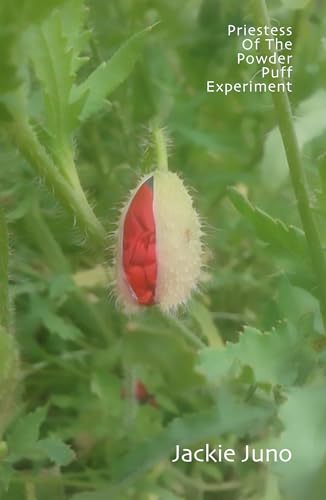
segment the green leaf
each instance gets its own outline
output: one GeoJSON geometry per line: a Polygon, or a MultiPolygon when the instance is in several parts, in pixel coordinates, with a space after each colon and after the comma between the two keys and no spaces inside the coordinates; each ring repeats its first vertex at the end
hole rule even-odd
{"type": "Polygon", "coordinates": [[[305,321],[309,321],[309,332],[312,329],[322,335],[324,334],[323,324],[318,300],[310,293],[302,288],[291,285],[286,278],[280,280],[277,293],[275,298],[277,302],[281,315],[299,328],[304,328],[305,321]]]}
{"type": "Polygon", "coordinates": [[[292,456],[291,461],[285,464],[277,463],[272,466],[275,471],[279,476],[282,488],[288,495],[291,500],[302,500],[308,498],[315,500],[325,500],[325,480],[324,469],[326,462],[326,385],[320,384],[315,386],[306,387],[290,390],[287,401],[281,406],[279,416],[285,429],[278,442],[278,449],[286,448],[290,449],[292,456]]]}
{"type": "Polygon", "coordinates": [[[196,321],[200,327],[202,335],[208,339],[210,345],[222,346],[223,344],[219,331],[213,320],[213,318],[208,308],[203,304],[197,300],[193,300],[190,307],[190,313],[196,321]]]}
{"type": "Polygon", "coordinates": [[[288,386],[297,382],[301,374],[301,366],[310,364],[312,354],[296,330],[289,327],[279,327],[270,333],[263,333],[256,329],[249,327],[245,328],[237,343],[227,343],[224,348],[205,348],[199,354],[198,371],[204,375],[209,381],[218,383],[228,376],[233,368],[239,374],[243,366],[248,366],[252,369],[256,382],[288,386]]]}
{"type": "Polygon", "coordinates": [[[38,441],[38,446],[47,456],[47,457],[57,465],[61,466],[65,466],[71,463],[75,458],[75,454],[73,450],[59,438],[55,436],[52,436],[38,441]]]}
{"type": "Polygon", "coordinates": [[[43,317],[44,324],[50,332],[57,335],[64,340],[74,340],[82,336],[81,332],[77,326],[52,312],[48,311],[43,317]]]}
{"type": "Polygon", "coordinates": [[[61,8],[56,10],[40,25],[31,30],[29,34],[30,54],[36,75],[41,83],[43,91],[48,130],[52,136],[52,149],[59,149],[64,147],[64,143],[76,123],[75,109],[70,103],[70,94],[80,62],[79,54],[84,41],[84,35],[82,30],[85,14],[85,10],[83,6],[83,0],[68,0],[61,8]]]}
{"type": "Polygon", "coordinates": [[[68,320],[60,316],[50,308],[49,304],[44,300],[37,296],[35,296],[32,301],[33,315],[37,320],[42,322],[45,327],[47,328],[50,333],[57,335],[64,340],[74,340],[81,337],[82,333],[77,326],[68,320]]]}
{"type": "Polygon", "coordinates": [[[59,303],[63,303],[66,299],[71,293],[76,291],[76,287],[70,275],[66,274],[59,274],[51,278],[49,285],[49,295],[50,299],[54,302],[59,301],[59,303]]]}
{"type": "Polygon", "coordinates": [[[30,0],[22,2],[17,1],[13,2],[9,0],[2,0],[0,7],[0,17],[2,26],[0,32],[0,94],[9,93],[16,89],[21,82],[21,77],[19,74],[21,62],[18,57],[14,57],[15,52],[17,52],[17,46],[20,42],[21,36],[25,29],[31,24],[39,21],[47,15],[55,7],[62,3],[65,0],[48,0],[45,2],[42,0],[30,0]]]}
{"type": "Polygon", "coordinates": [[[27,457],[33,454],[37,451],[37,443],[39,438],[40,428],[46,417],[47,411],[47,407],[41,407],[32,412],[19,418],[11,428],[8,434],[7,439],[10,460],[15,461],[21,458],[27,457]]]}
{"type": "Polygon", "coordinates": [[[270,416],[270,411],[265,408],[250,406],[246,403],[237,401],[234,396],[222,390],[218,396],[219,403],[208,410],[195,413],[174,420],[160,433],[154,438],[139,445],[117,461],[113,471],[113,478],[116,482],[110,490],[104,490],[94,494],[84,493],[74,495],[71,500],[101,500],[107,498],[112,498],[112,494],[118,494],[120,486],[124,486],[131,480],[147,471],[173,454],[177,443],[182,447],[191,446],[203,441],[207,442],[211,439],[215,439],[225,433],[232,433],[239,437],[258,432],[270,416]]]}
{"type": "Polygon", "coordinates": [[[302,260],[307,260],[307,247],[305,237],[303,231],[294,226],[287,226],[283,221],[273,218],[262,210],[250,203],[239,191],[234,188],[229,188],[228,192],[231,200],[234,205],[239,212],[254,225],[256,231],[259,238],[268,243],[275,249],[279,251],[281,249],[285,250],[293,256],[299,257],[302,260]]]}
{"type": "Polygon", "coordinates": [[[219,394],[219,404],[210,409],[174,419],[161,433],[151,440],[139,446],[122,458],[116,466],[114,475],[117,480],[124,480],[144,472],[162,460],[168,458],[178,443],[181,447],[194,445],[199,442],[206,441],[226,433],[232,433],[240,437],[253,432],[257,432],[266,421],[270,412],[264,408],[250,406],[236,400],[234,396],[222,390],[219,394]]]}
{"type": "Polygon", "coordinates": [[[80,86],[74,88],[71,97],[71,102],[74,102],[82,96],[88,94],[80,116],[80,120],[84,121],[103,107],[105,100],[130,74],[143,48],[149,32],[154,28],[150,27],[134,35],[125,42],[117,51],[108,62],[104,62],[94,70],[80,86]]]}

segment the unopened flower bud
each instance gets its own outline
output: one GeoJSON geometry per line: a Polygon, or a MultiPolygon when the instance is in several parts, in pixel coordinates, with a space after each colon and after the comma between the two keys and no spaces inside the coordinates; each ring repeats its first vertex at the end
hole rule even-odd
{"type": "Polygon", "coordinates": [[[193,206],[192,198],[178,175],[169,171],[158,170],[144,178],[133,192],[122,211],[118,227],[115,271],[118,297],[127,312],[131,312],[140,308],[156,304],[165,312],[171,312],[188,300],[193,290],[197,287],[201,272],[202,258],[201,228],[199,217],[193,206]]]}

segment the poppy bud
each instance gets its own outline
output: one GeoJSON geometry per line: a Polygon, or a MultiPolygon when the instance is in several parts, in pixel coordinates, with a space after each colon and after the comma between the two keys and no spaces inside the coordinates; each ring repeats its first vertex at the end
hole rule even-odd
{"type": "Polygon", "coordinates": [[[178,175],[167,170],[159,170],[145,177],[131,194],[126,206],[122,210],[117,233],[116,263],[115,267],[118,298],[127,312],[132,312],[144,307],[156,304],[165,312],[170,312],[186,302],[197,285],[200,277],[202,258],[201,229],[198,215],[193,206],[191,197],[178,175]]]}
{"type": "MultiPolygon", "coordinates": [[[[138,403],[143,404],[148,404],[154,408],[158,407],[155,397],[149,393],[147,388],[140,380],[136,380],[133,387],[133,396],[138,403]]],[[[126,388],[123,388],[121,392],[121,396],[123,399],[127,397],[127,392],[126,388]]]]}

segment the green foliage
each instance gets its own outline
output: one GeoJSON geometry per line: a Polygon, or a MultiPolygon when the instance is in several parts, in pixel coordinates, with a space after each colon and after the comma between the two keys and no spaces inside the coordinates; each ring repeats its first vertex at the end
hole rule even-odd
{"type": "Polygon", "coordinates": [[[245,328],[237,343],[228,343],[224,348],[207,348],[200,352],[198,370],[202,373],[212,382],[219,383],[229,377],[231,369],[236,378],[245,366],[251,368],[253,375],[252,383],[268,384],[272,385],[289,386],[295,385],[302,377],[301,370],[312,362],[312,352],[295,329],[288,326],[280,326],[270,333],[263,333],[256,329],[249,327],[245,328]]]}
{"type": "Polygon", "coordinates": [[[84,121],[103,107],[105,100],[127,77],[133,68],[144,46],[149,30],[148,29],[136,34],[123,44],[108,62],[104,62],[93,71],[82,84],[80,84],[77,88],[73,89],[72,100],[77,100],[76,96],[80,96],[87,95],[84,105],[79,116],[80,120],[84,121]]]}
{"type": "MultiPolygon", "coordinates": [[[[296,204],[303,205],[293,193],[284,144],[273,111],[272,95],[244,94],[206,94],[206,80],[248,82],[257,71],[253,66],[239,68],[235,59],[238,41],[226,35],[227,24],[251,25],[254,3],[231,0],[149,0],[109,2],[102,0],[4,0],[0,4],[0,500],[252,500],[323,500],[326,495],[325,375],[326,371],[325,311],[319,301],[323,280],[315,265],[316,240],[308,239],[296,204]],[[112,269],[111,235],[123,199],[141,176],[156,166],[157,158],[151,135],[153,123],[164,126],[171,142],[169,164],[193,189],[194,204],[203,218],[205,264],[198,293],[175,316],[165,317],[153,307],[136,316],[124,317],[111,296],[112,269]],[[234,449],[240,457],[245,447],[291,449],[293,457],[290,463],[223,462],[219,463],[170,463],[177,444],[194,450],[204,444],[234,449]]],[[[314,0],[267,1],[271,16],[281,25],[294,28],[293,121],[307,181],[296,178],[310,189],[304,213],[315,221],[322,264],[326,242],[325,107],[326,65],[326,4],[314,0]]]]}
{"type": "Polygon", "coordinates": [[[75,459],[75,454],[72,449],[58,438],[58,437],[52,436],[38,441],[38,448],[42,450],[49,458],[52,462],[59,466],[66,466],[70,463],[75,459]]]}
{"type": "Polygon", "coordinates": [[[82,42],[85,37],[81,34],[83,29],[85,9],[81,0],[72,0],[62,6],[61,10],[55,10],[43,23],[32,28],[29,34],[29,49],[34,69],[38,79],[41,83],[44,97],[46,124],[47,132],[52,135],[51,147],[59,150],[64,147],[64,142],[76,125],[77,117],[75,107],[70,102],[71,90],[74,84],[78,68],[82,62],[79,57],[82,46],[82,42]]]}
{"type": "MultiPolygon", "coordinates": [[[[111,489],[97,495],[99,499],[106,494],[108,498],[113,494],[118,494],[120,481],[124,485],[135,477],[153,467],[174,454],[176,443],[183,447],[191,446],[212,440],[218,435],[231,432],[239,437],[250,434],[253,428],[260,429],[265,423],[270,415],[268,408],[251,406],[235,400],[233,396],[222,390],[219,394],[219,403],[206,411],[202,411],[173,420],[162,432],[142,445],[130,451],[114,465],[113,478],[117,483],[111,489]]],[[[88,498],[87,494],[75,495],[72,500],[84,500],[88,498]]]]}
{"type": "Polygon", "coordinates": [[[32,456],[35,451],[36,445],[38,441],[40,432],[40,428],[46,416],[47,409],[44,407],[40,407],[34,411],[20,418],[14,423],[9,432],[7,438],[8,448],[11,460],[15,461],[21,458],[32,456]]]}
{"type": "Polygon", "coordinates": [[[273,469],[279,474],[283,488],[288,494],[300,500],[310,495],[316,500],[324,498],[325,486],[324,470],[326,457],[325,436],[325,428],[324,423],[326,415],[326,409],[324,396],[326,387],[325,382],[322,380],[309,387],[292,389],[288,395],[288,399],[282,406],[280,410],[280,418],[284,429],[277,446],[290,448],[293,454],[293,458],[286,470],[276,463],[273,469]]]}
{"type": "Polygon", "coordinates": [[[272,217],[259,208],[252,205],[240,192],[233,188],[230,188],[228,192],[231,200],[240,213],[246,217],[254,226],[259,237],[264,241],[273,246],[276,251],[279,251],[282,247],[293,257],[298,257],[304,261],[307,259],[307,246],[304,234],[301,230],[294,226],[288,226],[281,220],[272,217]]]}

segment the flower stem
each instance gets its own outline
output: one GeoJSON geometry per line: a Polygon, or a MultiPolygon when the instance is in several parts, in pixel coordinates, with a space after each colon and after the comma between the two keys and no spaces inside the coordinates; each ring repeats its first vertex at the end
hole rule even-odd
{"type": "Polygon", "coordinates": [[[28,122],[24,120],[16,120],[12,128],[12,136],[13,140],[24,157],[44,180],[50,190],[55,192],[56,196],[67,210],[72,212],[79,227],[85,231],[97,246],[103,247],[105,243],[105,229],[95,215],[87,200],[84,192],[79,183],[64,177],[44,148],[40,143],[34,131],[28,122]]]}
{"type": "MultiPolygon", "coordinates": [[[[290,176],[298,207],[299,212],[309,251],[312,264],[316,277],[318,285],[318,292],[321,312],[325,331],[326,329],[326,265],[324,255],[318,230],[310,205],[306,178],[302,159],[294,125],[291,107],[287,92],[276,92],[272,94],[278,123],[284,146],[289,167],[290,176]]],[[[270,26],[270,20],[265,0],[253,0],[253,5],[256,17],[257,25],[264,26],[270,26]]],[[[271,68],[278,70],[278,77],[270,80],[276,83],[286,83],[282,75],[281,77],[280,64],[275,65],[270,65],[271,68]]],[[[263,46],[263,50],[266,55],[271,55],[272,52],[265,42],[263,46]]]]}
{"type": "Polygon", "coordinates": [[[166,139],[162,128],[155,128],[154,131],[154,136],[156,148],[157,156],[157,160],[158,170],[165,171],[169,170],[168,169],[168,156],[167,152],[166,139]]]}

